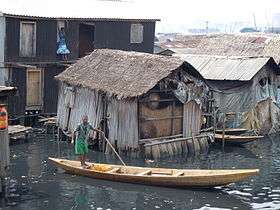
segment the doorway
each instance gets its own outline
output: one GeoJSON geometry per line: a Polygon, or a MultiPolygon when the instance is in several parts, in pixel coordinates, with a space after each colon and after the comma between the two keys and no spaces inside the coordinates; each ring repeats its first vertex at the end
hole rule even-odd
{"type": "Polygon", "coordinates": [[[91,53],[94,49],[94,41],[95,27],[93,24],[87,23],[83,23],[79,25],[79,57],[83,57],[91,53]]]}

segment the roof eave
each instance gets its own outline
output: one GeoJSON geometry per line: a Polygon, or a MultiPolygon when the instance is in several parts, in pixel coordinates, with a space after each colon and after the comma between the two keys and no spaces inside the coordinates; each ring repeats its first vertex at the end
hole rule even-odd
{"type": "Polygon", "coordinates": [[[14,18],[31,19],[40,19],[61,20],[78,20],[97,21],[126,21],[133,22],[137,21],[146,22],[154,22],[161,21],[160,19],[156,19],[152,18],[151,19],[147,18],[117,18],[93,17],[44,17],[38,16],[20,15],[5,13],[1,13],[0,11],[0,17],[2,14],[2,16],[14,18]]]}

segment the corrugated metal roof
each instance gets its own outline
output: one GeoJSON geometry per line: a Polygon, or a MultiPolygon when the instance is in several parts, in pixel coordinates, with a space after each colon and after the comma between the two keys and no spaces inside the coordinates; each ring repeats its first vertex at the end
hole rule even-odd
{"type": "Polygon", "coordinates": [[[229,56],[258,57],[263,56],[268,57],[272,57],[278,65],[280,62],[280,34],[258,33],[241,33],[239,34],[220,34],[198,35],[193,35],[177,36],[174,40],[170,41],[166,41],[159,43],[159,46],[170,49],[179,54],[191,54],[202,55],[217,56],[215,55],[224,56],[229,56]]]}
{"type": "Polygon", "coordinates": [[[104,21],[159,21],[159,18],[150,16],[137,8],[131,4],[123,2],[122,3],[114,2],[107,3],[94,1],[95,0],[81,0],[78,2],[74,2],[66,0],[56,1],[53,5],[51,2],[46,3],[30,1],[25,1],[21,2],[11,1],[4,0],[4,2],[0,4],[0,15],[11,16],[30,18],[44,18],[67,19],[84,19],[104,21]],[[21,3],[25,3],[22,6],[21,3]]]}
{"type": "MultiPolygon", "coordinates": [[[[197,70],[199,71],[202,76],[206,79],[213,80],[232,80],[247,81],[251,80],[262,67],[267,64],[270,59],[274,62],[273,58],[269,57],[225,57],[198,55],[181,54],[175,55],[184,60],[193,66],[197,70]]],[[[276,63],[275,64],[277,67],[276,63]]]]}

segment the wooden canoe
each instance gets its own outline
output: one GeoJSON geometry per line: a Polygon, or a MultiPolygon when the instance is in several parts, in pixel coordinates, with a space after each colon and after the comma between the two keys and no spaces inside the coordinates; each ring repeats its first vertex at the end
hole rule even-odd
{"type": "Polygon", "coordinates": [[[65,170],[67,173],[84,176],[92,178],[99,179],[122,182],[151,185],[160,186],[170,187],[187,188],[185,187],[194,188],[209,188],[217,186],[221,186],[236,182],[241,181],[247,178],[258,174],[259,170],[258,169],[226,170],[197,170],[199,169],[191,170],[178,169],[156,168],[152,168],[128,166],[115,165],[103,164],[94,164],[94,166],[89,169],[85,169],[80,166],[80,162],[71,160],[53,158],[49,158],[55,165],[65,170]],[[96,170],[97,167],[106,168],[106,170],[96,170]]]}
{"type": "MultiPolygon", "coordinates": [[[[239,135],[244,133],[248,131],[247,129],[241,128],[227,128],[229,129],[225,129],[225,134],[230,135],[239,135]]],[[[217,128],[216,133],[221,134],[223,133],[223,130],[219,129],[218,130],[217,128]]]]}
{"type": "MultiPolygon", "coordinates": [[[[226,145],[227,144],[239,144],[239,145],[247,143],[263,138],[263,136],[245,136],[229,135],[225,135],[224,137],[226,145]]],[[[223,135],[221,134],[215,134],[215,140],[218,142],[222,142],[223,140],[223,135]]]]}

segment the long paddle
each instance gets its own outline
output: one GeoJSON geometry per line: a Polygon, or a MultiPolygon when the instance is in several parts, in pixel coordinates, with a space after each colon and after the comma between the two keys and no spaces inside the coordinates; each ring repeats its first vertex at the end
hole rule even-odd
{"type": "Polygon", "coordinates": [[[122,159],[119,155],[118,153],[110,142],[106,137],[104,132],[100,130],[96,129],[93,129],[96,131],[102,133],[103,138],[104,138],[114,152],[124,166],[126,166],[126,165],[122,159]]]}

